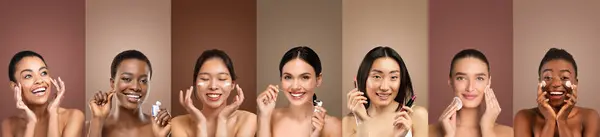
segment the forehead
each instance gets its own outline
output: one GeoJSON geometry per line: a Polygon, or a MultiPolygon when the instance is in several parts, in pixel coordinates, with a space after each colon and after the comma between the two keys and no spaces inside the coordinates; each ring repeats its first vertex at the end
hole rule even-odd
{"type": "Polygon", "coordinates": [[[400,68],[399,64],[393,58],[387,57],[381,57],[383,58],[379,58],[374,61],[371,67],[371,70],[376,69],[382,71],[392,71],[399,70],[400,68]]]}
{"type": "Polygon", "coordinates": [[[37,70],[42,67],[46,67],[46,65],[40,58],[33,56],[30,56],[22,58],[19,62],[15,64],[15,70],[18,70],[15,72],[18,72],[24,69],[28,69],[37,70]]]}
{"type": "Polygon", "coordinates": [[[309,64],[303,60],[297,58],[289,61],[283,66],[282,71],[283,73],[298,74],[309,73],[314,74],[315,72],[313,67],[309,64]]]}
{"type": "Polygon", "coordinates": [[[454,72],[452,73],[462,72],[460,73],[473,74],[477,74],[481,73],[488,74],[488,67],[486,63],[479,59],[471,57],[465,57],[467,58],[458,59],[455,63],[453,67],[454,72]]]}
{"type": "Polygon", "coordinates": [[[210,58],[205,61],[200,68],[199,72],[228,72],[226,65],[222,59],[218,58],[210,58]]]}
{"type": "Polygon", "coordinates": [[[137,59],[125,59],[120,63],[118,68],[117,71],[122,72],[127,72],[136,74],[137,73],[146,74],[150,72],[148,64],[144,61],[137,59]]]}
{"type": "Polygon", "coordinates": [[[545,71],[543,70],[549,69],[556,72],[562,70],[568,70],[574,73],[574,68],[573,64],[563,59],[554,59],[556,60],[551,60],[545,63],[542,67],[540,71],[545,71]]]}

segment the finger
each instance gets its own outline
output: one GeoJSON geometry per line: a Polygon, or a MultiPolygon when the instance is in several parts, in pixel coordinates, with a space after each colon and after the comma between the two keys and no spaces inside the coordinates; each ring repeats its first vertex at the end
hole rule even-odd
{"type": "Polygon", "coordinates": [[[537,94],[539,95],[543,93],[543,87],[542,82],[539,82],[538,85],[538,90],[537,94]]]}
{"type": "Polygon", "coordinates": [[[354,93],[358,90],[355,88],[353,89],[346,94],[347,95],[347,99],[350,99],[353,93],[354,93]]]}
{"type": "Polygon", "coordinates": [[[113,92],[109,93],[107,93],[108,95],[107,96],[106,103],[110,104],[110,102],[111,102],[113,97],[115,93],[113,92]]]}
{"type": "Polygon", "coordinates": [[[168,124],[170,119],[170,117],[169,113],[165,111],[164,116],[163,115],[160,119],[161,121],[161,125],[164,126],[168,124]]]}
{"type": "Polygon", "coordinates": [[[239,85],[236,85],[238,89],[237,91],[238,93],[239,98],[239,102],[238,105],[240,105],[243,101],[245,98],[244,93],[242,89],[239,85]]]}
{"type": "Polygon", "coordinates": [[[570,86],[572,87],[572,94],[573,94],[576,99],[578,95],[578,87],[579,86],[575,85],[570,86]]]}
{"type": "Polygon", "coordinates": [[[183,106],[185,106],[184,99],[184,94],[182,90],[180,90],[179,93],[179,103],[183,106]]]}
{"type": "Polygon", "coordinates": [[[190,102],[191,95],[193,90],[193,86],[189,86],[191,87],[187,90],[186,91],[186,95],[184,100],[187,104],[189,100],[190,102]]]}
{"type": "Polygon", "coordinates": [[[59,81],[61,89],[60,92],[60,93],[61,98],[66,90],[66,88],[64,84],[64,80],[63,82],[60,76],[59,79],[59,81]]]}
{"type": "Polygon", "coordinates": [[[407,106],[403,106],[402,109],[406,111],[408,114],[412,114],[413,112],[412,108],[407,106]]]}
{"type": "Polygon", "coordinates": [[[162,125],[162,120],[166,115],[168,113],[164,113],[167,111],[159,111],[157,115],[156,116],[155,118],[154,116],[155,121],[158,125],[162,125]]]}

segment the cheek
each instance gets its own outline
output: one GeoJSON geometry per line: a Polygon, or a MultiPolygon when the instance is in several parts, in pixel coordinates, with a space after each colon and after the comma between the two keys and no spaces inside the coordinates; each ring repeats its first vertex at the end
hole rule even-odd
{"type": "Polygon", "coordinates": [[[284,90],[288,90],[286,89],[290,88],[293,83],[291,80],[283,80],[281,81],[281,85],[282,86],[278,87],[284,90]]]}

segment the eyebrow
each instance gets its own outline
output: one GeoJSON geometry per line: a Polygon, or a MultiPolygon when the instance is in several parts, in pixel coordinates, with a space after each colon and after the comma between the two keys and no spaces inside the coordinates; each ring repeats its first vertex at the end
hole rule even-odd
{"type": "Polygon", "coordinates": [[[466,73],[460,72],[456,72],[455,75],[468,75],[466,73]]]}
{"type": "MultiPolygon", "coordinates": [[[[306,72],[301,74],[299,75],[311,75],[311,73],[306,72]]],[[[285,72],[284,71],[283,75],[293,75],[291,73],[285,72]]]]}
{"type": "Polygon", "coordinates": [[[545,69],[541,72],[544,73],[548,71],[552,72],[554,70],[550,69],[545,69]]]}
{"type": "Polygon", "coordinates": [[[383,73],[383,71],[375,69],[371,70],[371,72],[383,73]]]}
{"type": "Polygon", "coordinates": [[[477,76],[488,76],[484,73],[479,73],[477,74],[475,75],[477,76]]]}
{"type": "Polygon", "coordinates": [[[567,69],[562,69],[564,70],[560,70],[560,72],[566,72],[571,73],[571,71],[567,69]]]}
{"type": "MultiPolygon", "coordinates": [[[[29,69],[25,69],[20,72],[21,75],[23,72],[33,72],[33,70],[29,69]]],[[[47,69],[47,67],[43,66],[44,67],[40,67],[39,70],[47,69]]]]}

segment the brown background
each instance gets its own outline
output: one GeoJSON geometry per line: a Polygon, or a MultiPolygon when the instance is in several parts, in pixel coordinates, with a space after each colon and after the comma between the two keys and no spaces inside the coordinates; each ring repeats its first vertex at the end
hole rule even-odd
{"type": "Polygon", "coordinates": [[[596,111],[600,110],[600,93],[597,89],[598,83],[600,63],[598,55],[600,51],[600,16],[597,15],[600,13],[600,1],[549,1],[535,0],[533,1],[514,1],[514,8],[514,65],[514,88],[513,92],[514,96],[514,102],[513,114],[517,114],[518,110],[536,107],[536,88],[538,80],[538,67],[545,53],[552,47],[561,48],[572,54],[578,66],[578,76],[579,82],[578,101],[577,106],[581,106],[595,109],[596,111]]]}
{"type": "Polygon", "coordinates": [[[41,54],[44,58],[49,68],[52,78],[56,78],[60,77],[65,83],[66,89],[65,98],[62,103],[61,107],[78,109],[83,111],[86,105],[84,88],[85,81],[84,77],[85,73],[84,55],[85,51],[84,47],[85,33],[85,1],[79,0],[58,0],[54,1],[0,1],[0,63],[3,67],[0,67],[0,95],[0,119],[4,119],[9,116],[17,114],[20,111],[16,109],[13,90],[9,87],[8,70],[8,65],[13,55],[22,50],[31,50],[41,54]]]}
{"type": "MultiPolygon", "coordinates": [[[[213,49],[219,49],[223,50],[231,57],[234,64],[234,68],[238,77],[237,82],[244,91],[245,99],[240,109],[249,111],[255,113],[256,111],[256,78],[257,59],[256,36],[256,1],[250,0],[232,2],[228,1],[194,1],[174,0],[172,3],[172,35],[171,33],[172,41],[172,62],[171,66],[172,72],[171,90],[172,110],[174,116],[187,113],[179,103],[179,91],[189,88],[193,83],[193,70],[197,59],[204,50],[213,49]]],[[[233,99],[236,94],[232,93],[229,97],[229,103],[233,99]]],[[[196,106],[200,109],[199,100],[195,100],[196,106]]]]}
{"type": "Polygon", "coordinates": [[[463,49],[472,48],[478,49],[484,53],[490,63],[492,80],[492,85],[502,109],[501,113],[497,120],[497,123],[512,126],[512,93],[513,79],[512,74],[513,48],[512,44],[513,40],[512,29],[512,1],[479,1],[461,0],[457,1],[435,0],[430,0],[429,5],[429,69],[429,115],[430,123],[437,123],[438,117],[451,101],[454,95],[454,93],[448,84],[448,77],[451,60],[456,53],[463,49]]]}

